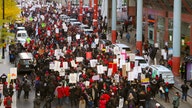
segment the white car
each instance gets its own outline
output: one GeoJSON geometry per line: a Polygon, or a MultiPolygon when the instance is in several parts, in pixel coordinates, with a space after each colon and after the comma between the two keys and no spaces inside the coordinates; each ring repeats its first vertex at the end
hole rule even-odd
{"type": "Polygon", "coordinates": [[[148,60],[147,62],[144,58],[145,57],[139,56],[135,56],[135,61],[138,61],[138,65],[142,68],[145,68],[149,66],[148,60]]]}
{"type": "Polygon", "coordinates": [[[23,46],[24,45],[28,37],[29,37],[26,30],[19,30],[18,32],[17,30],[16,36],[15,40],[16,38],[16,42],[20,42],[23,46]]]}
{"type": "Polygon", "coordinates": [[[109,50],[114,53],[118,53],[114,51],[115,46],[116,47],[120,49],[117,50],[122,51],[120,50],[125,50],[127,52],[125,53],[130,53],[131,51],[131,50],[130,46],[128,46],[124,44],[120,44],[122,43],[118,44],[115,44],[109,45],[109,50]]]}

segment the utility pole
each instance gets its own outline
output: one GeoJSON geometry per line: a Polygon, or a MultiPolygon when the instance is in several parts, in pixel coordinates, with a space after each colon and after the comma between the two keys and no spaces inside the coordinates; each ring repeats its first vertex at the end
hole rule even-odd
{"type": "MultiPolygon", "coordinates": [[[[5,6],[4,8],[5,4],[5,1],[3,0],[2,3],[3,14],[2,12],[3,16],[3,21],[5,18],[5,6]]],[[[6,58],[5,57],[4,53],[5,49],[4,43],[4,39],[2,39],[3,46],[2,51],[2,59],[6,58]]],[[[4,27],[4,23],[3,25],[2,29],[4,27]]]]}

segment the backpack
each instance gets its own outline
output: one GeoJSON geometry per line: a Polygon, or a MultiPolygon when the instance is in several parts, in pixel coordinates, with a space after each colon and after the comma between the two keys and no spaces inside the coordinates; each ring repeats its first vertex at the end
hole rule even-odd
{"type": "Polygon", "coordinates": [[[169,92],[169,89],[167,88],[165,88],[165,92],[169,92]]]}
{"type": "Polygon", "coordinates": [[[7,106],[11,106],[12,101],[11,100],[10,98],[7,98],[7,106]]]}

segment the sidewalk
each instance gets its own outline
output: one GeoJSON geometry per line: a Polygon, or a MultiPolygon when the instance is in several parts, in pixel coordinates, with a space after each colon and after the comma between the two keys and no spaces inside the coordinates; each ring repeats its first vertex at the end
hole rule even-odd
{"type": "MultiPolygon", "coordinates": [[[[13,66],[9,64],[9,60],[8,49],[8,45],[5,52],[5,59],[1,59],[3,60],[0,62],[1,67],[0,65],[1,70],[0,68],[1,72],[3,69],[3,73],[4,71],[7,75],[9,72],[10,67],[11,67],[13,66]]],[[[17,102],[16,96],[17,94],[15,88],[14,90],[14,95],[12,97],[12,108],[17,108],[16,102],[17,102]]],[[[2,105],[1,103],[0,108],[4,108],[4,105],[2,101],[2,105]]],[[[2,50],[0,47],[0,54],[2,54],[2,50]]],[[[2,96],[2,99],[4,99],[4,96],[2,96]]]]}

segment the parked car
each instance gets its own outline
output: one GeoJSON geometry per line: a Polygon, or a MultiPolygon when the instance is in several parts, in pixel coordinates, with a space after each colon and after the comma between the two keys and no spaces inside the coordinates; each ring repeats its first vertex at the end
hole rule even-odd
{"type": "Polygon", "coordinates": [[[145,57],[139,56],[135,56],[135,61],[138,61],[138,65],[142,67],[140,68],[145,68],[149,66],[148,60],[147,62],[144,58],[145,57]]]}
{"type": "Polygon", "coordinates": [[[17,66],[17,71],[18,73],[23,72],[28,72],[36,70],[34,68],[35,64],[33,55],[31,54],[33,53],[25,52],[21,52],[23,53],[19,53],[16,58],[15,63],[16,68],[17,66]]]}
{"type": "Polygon", "coordinates": [[[114,53],[115,52],[114,49],[115,47],[119,48],[119,51],[124,50],[127,52],[125,53],[130,53],[131,51],[131,50],[130,46],[128,46],[124,44],[111,44],[113,45],[109,45],[109,50],[114,53]]]}

